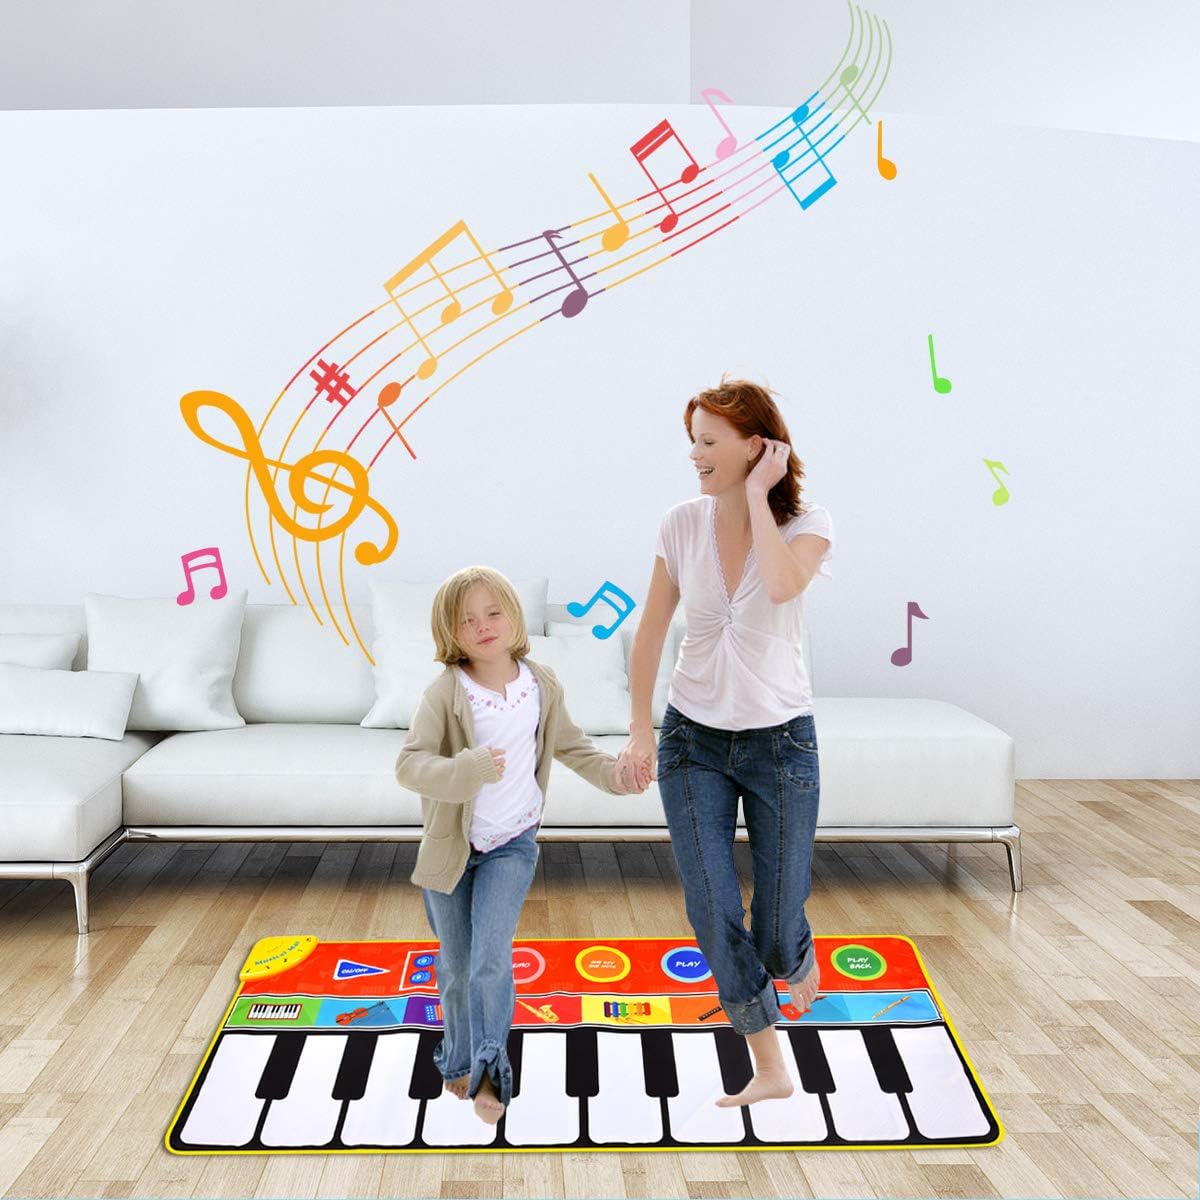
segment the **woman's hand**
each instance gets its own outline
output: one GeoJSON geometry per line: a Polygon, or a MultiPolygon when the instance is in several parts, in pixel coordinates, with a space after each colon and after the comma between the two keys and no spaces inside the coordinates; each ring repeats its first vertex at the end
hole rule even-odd
{"type": "Polygon", "coordinates": [[[614,781],[614,786],[618,794],[624,795],[644,792],[646,784],[641,784],[636,762],[623,755],[615,762],[613,771],[614,781]]]}
{"type": "Polygon", "coordinates": [[[791,449],[785,442],[764,438],[764,450],[758,461],[745,479],[745,486],[747,493],[758,491],[765,495],[778,482],[786,475],[791,449]]]}
{"type": "Polygon", "coordinates": [[[620,755],[618,761],[627,761],[634,772],[639,791],[644,791],[655,777],[657,752],[657,746],[652,730],[632,730],[630,738],[620,755]]]}

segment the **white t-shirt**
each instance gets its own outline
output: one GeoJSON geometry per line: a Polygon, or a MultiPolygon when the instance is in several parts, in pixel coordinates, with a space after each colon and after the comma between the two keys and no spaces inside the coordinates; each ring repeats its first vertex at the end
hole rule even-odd
{"type": "MultiPolygon", "coordinates": [[[[686,616],[686,631],[672,676],[668,697],[671,704],[692,720],[717,729],[742,730],[774,726],[813,711],[811,688],[801,649],[803,592],[785,604],[771,603],[751,546],[740,582],[729,599],[717,549],[714,515],[717,498],[705,494],[671,507],[660,526],[656,548],[680,593],[686,616]]],[[[779,529],[786,542],[803,533],[817,534],[831,541],[816,574],[832,579],[828,563],[832,556],[832,522],[826,508],[808,506],[779,529]]]]}
{"type": "Polygon", "coordinates": [[[459,665],[455,668],[471,704],[476,746],[494,746],[505,750],[505,771],[500,780],[483,784],[476,797],[469,834],[470,843],[476,850],[490,851],[539,821],[544,799],[536,780],[536,733],[540,715],[540,690],[535,676],[523,660],[518,660],[519,674],[515,681],[507,685],[504,696],[474,682],[459,665]]]}

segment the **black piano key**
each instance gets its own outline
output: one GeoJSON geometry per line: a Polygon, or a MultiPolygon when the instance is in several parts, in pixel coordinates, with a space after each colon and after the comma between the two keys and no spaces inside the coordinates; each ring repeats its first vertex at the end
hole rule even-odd
{"type": "Polygon", "coordinates": [[[712,1030],[720,1066],[723,1086],[727,1094],[734,1095],[742,1091],[750,1081],[753,1075],[753,1067],[745,1037],[729,1027],[719,1027],[712,1030]]]}
{"type": "Polygon", "coordinates": [[[512,1075],[512,1098],[518,1097],[520,1091],[523,1045],[523,1031],[517,1030],[510,1030],[506,1047],[512,1075]]]}
{"type": "Polygon", "coordinates": [[[893,1094],[910,1094],[913,1089],[902,1058],[893,1038],[890,1028],[883,1026],[865,1026],[861,1031],[871,1061],[881,1088],[885,1092],[893,1094]]]}
{"type": "Polygon", "coordinates": [[[378,1038],[378,1032],[356,1032],[347,1035],[346,1044],[332,1092],[332,1097],[337,1100],[360,1100],[364,1095],[378,1038]]]}
{"type": "Polygon", "coordinates": [[[804,1091],[811,1094],[827,1095],[836,1091],[832,1072],[823,1050],[817,1029],[800,1026],[789,1026],[787,1031],[804,1091]]]}
{"type": "Polygon", "coordinates": [[[277,1034],[255,1092],[256,1098],[266,1100],[284,1099],[288,1094],[304,1044],[305,1034],[298,1031],[277,1034]]]}
{"type": "Polygon", "coordinates": [[[597,1038],[595,1029],[575,1028],[567,1031],[567,1049],[566,1094],[575,1098],[594,1098],[599,1092],[597,1038]]]}
{"type": "Polygon", "coordinates": [[[418,1100],[435,1100],[443,1091],[444,1081],[434,1062],[433,1053],[443,1034],[437,1031],[425,1030],[419,1033],[419,1038],[409,1090],[410,1098],[418,1100]]]}
{"type": "Polygon", "coordinates": [[[671,1030],[667,1029],[644,1030],[641,1034],[645,1090],[648,1096],[660,1098],[672,1098],[678,1096],[679,1090],[671,1030]]]}

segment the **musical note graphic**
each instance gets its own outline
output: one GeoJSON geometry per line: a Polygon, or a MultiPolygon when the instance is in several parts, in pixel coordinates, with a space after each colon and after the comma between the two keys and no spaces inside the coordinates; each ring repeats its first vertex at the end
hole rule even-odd
{"type": "Polygon", "coordinates": [[[428,266],[451,300],[441,314],[441,325],[447,325],[461,315],[462,306],[457,293],[446,281],[433,262],[434,257],[460,236],[468,238],[480,258],[484,261],[500,288],[492,303],[492,310],[495,315],[501,315],[509,309],[513,300],[513,294],[464,221],[460,220],[412,260],[384,284],[393,302],[428,355],[415,373],[423,380],[429,378],[437,368],[438,360],[397,297],[395,290],[423,266],[428,266]]]}
{"type": "Polygon", "coordinates": [[[689,160],[689,165],[684,167],[678,181],[684,184],[691,182],[699,172],[699,166],[682,141],[674,131],[668,120],[664,119],[629,148],[670,212],[658,225],[659,230],[668,234],[678,222],[678,215],[646,165],[645,160],[670,139],[674,138],[689,160]]]}
{"type": "Polygon", "coordinates": [[[834,186],[837,182],[831,170],[803,127],[803,123],[810,115],[808,104],[800,104],[791,115],[791,119],[829,177],[824,180],[805,197],[801,198],[783,173],[790,160],[790,152],[786,148],[774,156],[772,164],[782,180],[797,200],[803,210],[807,209],[834,186]]]}
{"type": "Polygon", "coordinates": [[[938,375],[936,364],[933,339],[933,334],[928,334],[928,344],[934,390],[939,394],[949,394],[952,389],[952,384],[949,379],[938,375]]]}
{"type": "Polygon", "coordinates": [[[882,118],[877,122],[877,167],[881,176],[889,181],[896,178],[897,172],[896,163],[883,156],[882,118]]]}
{"type": "Polygon", "coordinates": [[[998,477],[994,468],[1001,470],[1008,476],[1008,470],[1003,463],[984,458],[984,462],[999,488],[992,494],[992,503],[997,506],[1005,504],[1010,499],[1010,494],[1006,486],[998,477]]]}
{"type": "Polygon", "coordinates": [[[571,600],[566,606],[568,611],[572,616],[583,617],[597,601],[602,599],[619,614],[611,626],[593,625],[592,632],[597,638],[606,639],[615,631],[636,605],[632,598],[610,581],[605,581],[585,605],[571,600]],[[615,600],[604,594],[606,590],[611,592],[624,604],[624,612],[615,600]]]}
{"type": "Polygon", "coordinates": [[[325,399],[338,402],[343,408],[357,392],[349,383],[348,374],[335,363],[327,363],[322,359],[318,359],[318,369],[310,372],[310,377],[317,382],[317,396],[322,392],[328,393],[325,399]]]}
{"type": "Polygon", "coordinates": [[[737,150],[737,139],[710,99],[710,96],[716,97],[725,103],[732,103],[729,97],[719,90],[714,88],[707,88],[702,91],[702,97],[708,105],[714,116],[724,129],[727,136],[720,141],[715,150],[717,160],[724,160],[737,150]]]}
{"type": "Polygon", "coordinates": [[[227,593],[227,582],[219,549],[215,546],[192,551],[181,556],[187,586],[185,590],[177,595],[177,605],[184,606],[192,604],[196,596],[194,580],[194,572],[205,568],[216,568],[220,581],[210,589],[210,599],[217,600],[223,598],[227,593]]]}
{"type": "Polygon", "coordinates": [[[574,282],[576,286],[563,300],[560,310],[562,315],[567,318],[577,316],[586,306],[589,295],[582,285],[579,279],[557,245],[554,239],[562,235],[556,230],[545,230],[542,235],[546,240],[574,282]]]}
{"type": "Polygon", "coordinates": [[[375,564],[389,557],[397,545],[398,531],[395,522],[386,509],[369,495],[369,479],[365,467],[350,455],[336,450],[319,450],[305,455],[292,464],[266,458],[251,419],[234,399],[219,392],[203,390],[186,393],[180,400],[180,408],[186,424],[199,439],[221,451],[248,461],[273,517],[289,534],[304,541],[322,542],[338,535],[350,527],[366,507],[380,516],[388,532],[383,548],[364,540],[355,547],[355,558],[363,565],[375,564]],[[307,496],[305,489],[309,479],[328,485],[349,497],[349,506],[346,512],[327,525],[310,528],[299,523],[288,515],[274,487],[268,467],[275,467],[289,473],[288,487],[293,502],[308,513],[322,514],[332,507],[332,503],[317,502],[307,496]],[[201,408],[218,408],[232,420],[241,439],[241,447],[222,442],[209,434],[200,423],[198,414],[201,408]],[[341,483],[333,476],[319,473],[319,469],[329,466],[348,473],[352,484],[341,483]]]}
{"type": "Polygon", "coordinates": [[[855,64],[851,64],[844,69],[840,76],[840,81],[852,103],[869,123],[870,118],[850,89],[850,85],[859,77],[859,67],[855,64]]]}
{"type": "Polygon", "coordinates": [[[924,619],[930,619],[921,610],[917,602],[908,602],[907,609],[907,642],[905,647],[898,648],[891,656],[892,665],[905,666],[910,664],[912,659],[912,620],[914,616],[924,619]]]}
{"type": "Polygon", "coordinates": [[[609,209],[616,218],[616,223],[606,228],[601,235],[601,244],[605,250],[614,251],[624,244],[629,235],[629,227],[605,190],[599,183],[594,174],[589,172],[588,177],[601,195],[609,209]]]}
{"type": "Polygon", "coordinates": [[[392,429],[395,435],[403,444],[413,459],[417,457],[410,444],[392,418],[386,410],[401,396],[402,384],[396,381],[392,381],[381,388],[377,398],[377,407],[392,429]]]}

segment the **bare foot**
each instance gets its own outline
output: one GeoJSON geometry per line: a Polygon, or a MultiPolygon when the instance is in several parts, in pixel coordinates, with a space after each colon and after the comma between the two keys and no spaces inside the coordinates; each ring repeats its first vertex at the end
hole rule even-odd
{"type": "Polygon", "coordinates": [[[495,1124],[504,1113],[505,1107],[499,1100],[489,1076],[485,1073],[482,1078],[479,1088],[474,1099],[475,1112],[480,1119],[489,1124],[495,1124]]]}
{"type": "Polygon", "coordinates": [[[802,1013],[808,1009],[817,996],[820,975],[817,961],[814,955],[813,963],[808,974],[800,982],[789,984],[789,991],[793,1004],[802,1013]]]}
{"type": "Polygon", "coordinates": [[[733,1107],[754,1103],[760,1100],[775,1098],[786,1098],[793,1093],[794,1088],[785,1068],[781,1067],[775,1070],[757,1072],[747,1086],[738,1094],[721,1098],[716,1101],[716,1105],[722,1107],[733,1107]]]}
{"type": "Polygon", "coordinates": [[[466,1100],[469,1081],[469,1075],[464,1075],[452,1081],[444,1081],[444,1090],[448,1091],[461,1100],[466,1100]]]}

